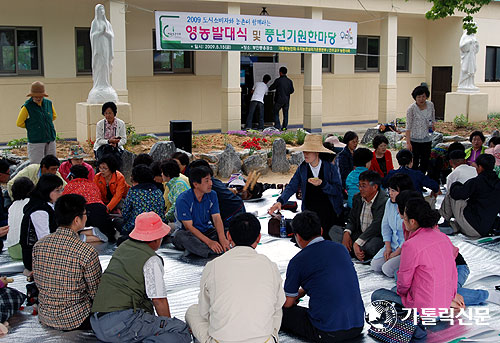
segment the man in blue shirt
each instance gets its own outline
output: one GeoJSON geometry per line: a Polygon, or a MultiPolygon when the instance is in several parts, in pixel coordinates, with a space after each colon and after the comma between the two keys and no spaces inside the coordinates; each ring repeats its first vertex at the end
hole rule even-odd
{"type": "Polygon", "coordinates": [[[220,214],[218,202],[216,193],[212,189],[212,185],[211,172],[209,168],[202,166],[190,170],[189,178],[191,189],[187,190],[179,195],[176,202],[176,219],[182,223],[181,229],[176,232],[173,239],[173,243],[177,248],[205,258],[214,253],[221,254],[229,249],[229,243],[225,235],[224,228],[220,214]]]}
{"type": "Polygon", "coordinates": [[[321,235],[323,230],[318,217],[314,212],[306,210],[295,217],[292,222],[292,227],[297,243],[302,249],[289,263],[284,287],[286,298],[283,311],[281,330],[317,342],[337,342],[354,338],[361,333],[364,325],[364,308],[360,292],[358,278],[349,254],[344,246],[334,242],[324,240],[321,235]],[[301,297],[309,295],[309,308],[296,305],[301,297]]]}

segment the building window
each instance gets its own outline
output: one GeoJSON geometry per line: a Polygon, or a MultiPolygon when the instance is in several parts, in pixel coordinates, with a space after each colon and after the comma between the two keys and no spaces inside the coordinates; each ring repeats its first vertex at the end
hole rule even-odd
{"type": "Polygon", "coordinates": [[[41,28],[9,27],[0,27],[0,75],[42,75],[41,42],[41,28]]]}
{"type": "MultiPolygon", "coordinates": [[[[332,54],[322,54],[322,72],[330,72],[332,71],[331,64],[332,54]]],[[[303,74],[304,70],[304,53],[301,53],[301,71],[303,74]]]]}
{"type": "Polygon", "coordinates": [[[496,82],[500,81],[500,47],[486,47],[486,55],[485,78],[485,82],[496,82]]]}
{"type": "Polygon", "coordinates": [[[355,72],[379,72],[379,60],[380,38],[375,36],[358,36],[357,43],[357,53],[355,57],[355,72]]]}
{"type": "Polygon", "coordinates": [[[156,43],[155,30],[153,30],[153,62],[154,74],[171,73],[193,73],[193,59],[194,55],[192,51],[172,51],[156,50],[156,43]]]}
{"type": "Polygon", "coordinates": [[[77,75],[88,75],[92,73],[92,53],[90,39],[90,28],[75,28],[76,54],[76,71],[77,75]]]}
{"type": "Polygon", "coordinates": [[[400,72],[409,72],[410,70],[409,64],[410,56],[410,38],[408,37],[398,37],[397,40],[397,71],[400,72]]]}

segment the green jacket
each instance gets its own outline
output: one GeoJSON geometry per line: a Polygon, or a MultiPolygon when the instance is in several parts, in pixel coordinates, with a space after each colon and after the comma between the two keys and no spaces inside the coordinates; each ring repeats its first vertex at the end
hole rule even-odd
{"type": "Polygon", "coordinates": [[[136,310],[141,309],[151,314],[154,314],[153,302],[146,295],[143,267],[149,258],[156,255],[154,251],[145,243],[136,241],[130,239],[122,243],[114,253],[108,267],[102,275],[98,290],[93,303],[92,312],[112,312],[132,309],[136,310]]]}
{"type": "Polygon", "coordinates": [[[28,110],[29,116],[25,122],[27,133],[29,143],[45,143],[55,141],[56,137],[56,132],[53,123],[53,111],[52,102],[47,99],[43,99],[41,106],[37,104],[30,98],[25,102],[24,106],[28,110]]]}
{"type": "MultiPolygon", "coordinates": [[[[472,147],[465,150],[466,157],[465,155],[465,158],[466,160],[470,158],[472,151],[472,147]]],[[[485,145],[484,147],[483,145],[481,148],[481,154],[484,154],[486,149],[485,145]]]]}

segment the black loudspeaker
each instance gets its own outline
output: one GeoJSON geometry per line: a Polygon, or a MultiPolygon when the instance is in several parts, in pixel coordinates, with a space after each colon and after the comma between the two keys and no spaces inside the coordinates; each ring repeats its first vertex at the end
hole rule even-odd
{"type": "Polygon", "coordinates": [[[186,120],[170,120],[170,140],[174,142],[176,148],[178,148],[190,153],[192,152],[192,121],[186,120]]]}

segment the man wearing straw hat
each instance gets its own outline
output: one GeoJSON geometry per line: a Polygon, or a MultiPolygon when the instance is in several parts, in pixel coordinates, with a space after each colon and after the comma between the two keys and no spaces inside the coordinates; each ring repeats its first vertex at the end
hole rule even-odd
{"type": "Polygon", "coordinates": [[[155,253],[159,248],[163,239],[170,231],[170,227],[162,222],[161,218],[154,212],[146,212],[136,216],[135,227],[129,235],[129,239],[120,245],[114,253],[107,268],[103,274],[92,307],[91,324],[97,338],[104,342],[134,342],[138,341],[157,342],[191,342],[191,335],[186,324],[177,318],[171,318],[170,310],[163,278],[164,274],[163,259],[155,253]]]}
{"type": "Polygon", "coordinates": [[[298,168],[287,186],[275,204],[267,211],[271,214],[277,210],[281,210],[282,205],[297,191],[300,185],[303,194],[302,211],[307,209],[314,212],[319,216],[323,230],[323,238],[330,239],[328,233],[330,229],[334,224],[338,224],[343,205],[341,178],[337,167],[330,163],[320,158],[320,153],[334,153],[330,150],[322,146],[322,135],[310,134],[306,136],[303,145],[294,150],[304,152],[304,161],[298,168]]]}
{"type": "Polygon", "coordinates": [[[23,105],[19,113],[17,120],[17,127],[26,128],[28,141],[28,157],[31,163],[39,164],[44,156],[49,155],[56,155],[56,144],[55,146],[56,132],[53,123],[57,116],[55,110],[51,101],[44,98],[49,96],[45,92],[45,87],[43,83],[39,81],[34,81],[31,86],[31,92],[26,96],[30,97],[23,105]]]}

